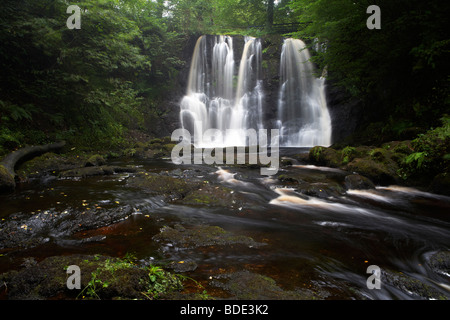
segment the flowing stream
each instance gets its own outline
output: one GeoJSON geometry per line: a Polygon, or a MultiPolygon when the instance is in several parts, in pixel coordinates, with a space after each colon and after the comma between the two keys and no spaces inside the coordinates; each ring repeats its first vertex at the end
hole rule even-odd
{"type": "Polygon", "coordinates": [[[22,185],[13,195],[0,196],[2,222],[13,220],[20,215],[29,217],[39,214],[62,214],[69,211],[81,214],[87,210],[101,207],[107,210],[131,207],[132,214],[121,221],[102,227],[69,235],[57,234],[49,228],[41,231],[47,241],[27,249],[10,248],[0,251],[0,273],[19,268],[24,258],[33,257],[39,260],[49,256],[75,253],[102,254],[120,257],[131,251],[139,258],[154,261],[193,261],[198,266],[195,270],[188,272],[189,276],[202,282],[207,290],[220,296],[220,292],[209,284],[211,279],[223,273],[247,270],[270,277],[284,290],[309,289],[326,292],[324,299],[421,299],[416,293],[402,290],[392,282],[382,282],[381,290],[369,290],[365,282],[369,276],[366,272],[368,265],[377,265],[384,271],[400,273],[425,284],[440,294],[449,297],[448,285],[450,274],[436,273],[430,265],[430,257],[436,252],[449,250],[450,238],[450,198],[403,187],[387,186],[369,190],[348,190],[343,193],[320,195],[329,186],[342,185],[346,173],[339,170],[298,163],[290,166],[283,167],[278,176],[268,177],[261,176],[258,170],[242,167],[217,167],[202,165],[176,166],[168,160],[148,161],[133,160],[130,164],[148,172],[160,173],[176,177],[188,172],[218,187],[224,186],[240,197],[241,204],[230,203],[224,206],[187,205],[177,201],[168,201],[126,184],[135,175],[127,173],[78,179],[49,178],[22,185]],[[162,227],[178,225],[186,226],[203,225],[218,226],[237,235],[249,237],[264,245],[258,247],[208,246],[188,249],[169,243],[162,244],[154,240],[162,227]],[[305,195],[299,186],[283,181],[283,176],[297,177],[311,186],[319,185],[317,196],[305,195]]]}
{"type": "MultiPolygon", "coordinates": [[[[148,174],[153,173],[182,180],[188,177],[202,181],[209,191],[219,190],[234,197],[218,203],[215,198],[189,203],[172,195],[150,194],[145,188],[129,185],[138,173],[126,173],[80,178],[58,178],[52,175],[19,186],[13,195],[0,195],[0,241],[0,273],[20,268],[25,258],[40,260],[51,256],[75,253],[99,254],[123,257],[128,252],[134,253],[139,259],[161,263],[177,261],[194,263],[196,267],[187,274],[203,284],[216,297],[228,297],[225,293],[215,287],[211,281],[224,274],[245,270],[272,278],[282,290],[310,290],[325,299],[435,299],[449,296],[449,270],[437,266],[433,258],[436,253],[448,254],[450,242],[450,198],[397,186],[382,186],[369,190],[348,190],[344,181],[349,172],[295,162],[282,166],[276,176],[260,176],[260,170],[251,166],[174,165],[170,159],[152,160],[131,159],[129,163],[122,160],[114,165],[131,165],[148,174]],[[236,235],[252,238],[256,245],[200,245],[188,248],[169,242],[162,243],[154,240],[163,227],[179,225],[187,228],[202,225],[217,226],[236,235]],[[73,233],[68,232],[71,223],[83,226],[83,216],[91,210],[108,219],[109,223],[73,233]],[[381,289],[369,289],[367,268],[373,264],[382,270],[381,289]],[[20,234],[22,242],[17,245],[13,242],[20,234]],[[35,242],[26,242],[33,237],[35,242]],[[130,212],[122,216],[120,212],[130,212]]],[[[220,133],[221,141],[194,141],[197,147],[238,146],[246,145],[245,135],[227,134],[229,129],[261,129],[263,125],[262,47],[259,39],[247,37],[240,57],[236,59],[233,38],[228,36],[203,36],[198,39],[193,56],[186,95],[181,102],[180,119],[183,127],[192,133],[202,135],[207,130],[213,129],[220,133]]],[[[284,42],[281,59],[278,123],[281,134],[281,146],[297,147],[326,146],[331,143],[331,126],[325,98],[323,79],[314,78],[308,51],[300,40],[288,39],[284,42]]],[[[283,157],[306,151],[302,149],[287,148],[280,150],[283,157]]]]}

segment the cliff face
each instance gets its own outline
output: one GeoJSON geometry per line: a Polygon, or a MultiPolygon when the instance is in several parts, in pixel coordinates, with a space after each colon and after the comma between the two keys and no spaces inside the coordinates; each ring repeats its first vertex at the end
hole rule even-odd
{"type": "Polygon", "coordinates": [[[264,102],[264,110],[265,128],[277,128],[276,124],[280,82],[280,60],[283,42],[283,37],[279,35],[270,35],[262,38],[263,58],[262,66],[263,72],[264,93],[265,97],[264,102]]]}

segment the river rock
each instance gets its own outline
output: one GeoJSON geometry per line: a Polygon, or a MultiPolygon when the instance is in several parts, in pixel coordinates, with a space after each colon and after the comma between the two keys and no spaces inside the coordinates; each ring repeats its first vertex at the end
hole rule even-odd
{"type": "Polygon", "coordinates": [[[449,279],[450,279],[450,251],[439,251],[431,255],[431,256],[428,262],[428,264],[433,271],[438,274],[443,275],[449,279]]]}
{"type": "Polygon", "coordinates": [[[64,297],[72,299],[76,298],[103,299],[156,299],[172,292],[182,289],[182,284],[178,277],[158,267],[156,269],[156,274],[151,271],[151,267],[137,265],[118,258],[98,255],[67,255],[50,257],[38,263],[29,263],[23,268],[17,271],[12,271],[0,275],[0,282],[7,284],[7,295],[10,300],[34,300],[58,298],[64,297]],[[81,290],[68,290],[67,285],[68,275],[66,270],[69,265],[77,265],[81,271],[81,290]]]}
{"type": "Polygon", "coordinates": [[[336,182],[329,181],[321,183],[322,182],[308,184],[308,183],[301,184],[297,189],[297,191],[309,196],[318,198],[325,199],[332,197],[338,197],[342,195],[344,190],[340,184],[336,182]]]}
{"type": "Polygon", "coordinates": [[[126,172],[133,173],[137,171],[137,168],[131,167],[104,166],[86,166],[88,167],[77,168],[60,172],[59,176],[63,178],[84,178],[92,176],[111,175],[118,173],[122,173],[126,172]]]}
{"type": "Polygon", "coordinates": [[[358,174],[353,174],[351,175],[347,175],[345,178],[345,185],[347,189],[371,189],[375,188],[375,184],[369,179],[365,177],[358,174]]]}
{"type": "Polygon", "coordinates": [[[223,229],[217,226],[202,225],[186,228],[178,224],[173,227],[174,228],[167,226],[161,229],[160,233],[153,237],[154,240],[172,244],[178,247],[187,248],[192,248],[208,246],[240,244],[250,247],[257,247],[264,244],[258,243],[249,237],[234,234],[223,229]]]}
{"type": "Polygon", "coordinates": [[[347,170],[364,176],[370,179],[375,183],[383,185],[395,184],[398,179],[397,173],[398,167],[393,161],[389,161],[389,163],[383,163],[372,159],[364,158],[356,158],[347,165],[347,170]]]}
{"type": "Polygon", "coordinates": [[[161,195],[165,197],[167,201],[172,201],[184,198],[188,193],[199,188],[204,184],[201,180],[193,178],[185,178],[173,177],[166,174],[160,174],[144,172],[129,179],[127,183],[128,187],[138,188],[142,189],[152,195],[161,195]]]}
{"type": "Polygon", "coordinates": [[[47,242],[54,238],[57,241],[68,238],[77,232],[87,230],[95,229],[113,224],[123,220],[130,216],[134,211],[128,206],[122,206],[122,207],[106,209],[97,209],[93,208],[88,210],[68,209],[60,211],[52,210],[41,211],[30,216],[30,214],[21,214],[13,215],[0,222],[0,249],[25,248],[32,248],[47,242]]]}
{"type": "Polygon", "coordinates": [[[106,163],[105,159],[101,156],[97,154],[90,157],[89,158],[86,162],[85,165],[85,167],[100,166],[105,164],[106,163]]]}
{"type": "Polygon", "coordinates": [[[310,300],[319,298],[316,294],[308,290],[295,290],[297,291],[284,290],[276,284],[275,280],[269,277],[244,270],[232,273],[216,276],[211,285],[218,287],[226,291],[230,294],[232,299],[245,300],[310,300]]]}
{"type": "Polygon", "coordinates": [[[14,176],[12,176],[6,168],[2,165],[0,165],[0,193],[9,193],[14,191],[16,185],[15,182],[14,176]]]}
{"type": "Polygon", "coordinates": [[[188,193],[181,201],[183,204],[188,205],[209,206],[216,207],[224,207],[232,209],[236,209],[251,205],[251,200],[243,196],[238,192],[236,192],[229,188],[220,185],[216,185],[204,184],[199,188],[188,193]]]}
{"type": "Polygon", "coordinates": [[[429,188],[431,192],[444,195],[450,196],[450,172],[442,172],[435,176],[432,181],[429,188]]]}
{"type": "Polygon", "coordinates": [[[450,296],[446,295],[427,284],[415,278],[404,273],[394,271],[390,270],[381,270],[381,281],[382,285],[387,284],[400,290],[413,298],[418,299],[428,299],[447,300],[450,296]]]}

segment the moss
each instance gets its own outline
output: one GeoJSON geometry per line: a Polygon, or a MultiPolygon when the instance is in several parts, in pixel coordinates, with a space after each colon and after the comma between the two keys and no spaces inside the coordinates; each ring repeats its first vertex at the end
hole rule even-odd
{"type": "Polygon", "coordinates": [[[397,171],[398,167],[392,160],[386,163],[378,162],[376,160],[364,158],[357,158],[348,164],[347,169],[350,171],[355,172],[364,176],[370,179],[378,184],[389,184],[396,183],[398,179],[397,171]]]}
{"type": "Polygon", "coordinates": [[[173,227],[164,227],[158,235],[154,236],[153,240],[172,243],[180,247],[188,248],[192,248],[208,246],[222,245],[241,244],[255,247],[261,245],[249,237],[234,234],[223,229],[217,226],[213,226],[203,225],[186,228],[178,224],[173,227]]]}
{"type": "Polygon", "coordinates": [[[216,278],[212,283],[214,286],[219,287],[227,291],[231,294],[233,299],[244,300],[311,300],[321,298],[311,291],[307,290],[298,290],[294,291],[284,290],[276,284],[275,280],[269,277],[244,270],[230,274],[222,275],[216,278]]]}
{"type": "Polygon", "coordinates": [[[389,270],[383,270],[381,274],[381,279],[382,283],[388,284],[402,291],[410,296],[415,297],[419,297],[427,299],[448,300],[448,297],[443,294],[432,287],[421,281],[403,273],[389,270]]]}
{"type": "Polygon", "coordinates": [[[162,144],[163,142],[163,140],[159,138],[155,138],[151,140],[150,143],[151,145],[158,144],[162,144]]]}
{"type": "Polygon", "coordinates": [[[347,146],[341,151],[342,163],[345,164],[349,163],[349,162],[355,158],[356,154],[356,149],[355,147],[347,146]]]}
{"type": "Polygon", "coordinates": [[[198,189],[192,191],[182,200],[183,204],[200,205],[214,206],[229,207],[240,207],[245,203],[245,199],[238,194],[233,192],[233,190],[222,186],[216,186],[205,184],[198,189]]]}
{"type": "Polygon", "coordinates": [[[8,298],[20,300],[25,299],[46,299],[66,297],[84,299],[89,298],[100,299],[155,299],[162,298],[167,294],[182,289],[181,277],[170,273],[157,266],[141,266],[128,259],[123,259],[97,255],[71,255],[69,256],[56,256],[47,258],[40,262],[32,261],[27,263],[27,267],[17,271],[13,271],[0,275],[0,279],[7,283],[8,289],[8,298]],[[66,270],[69,265],[78,265],[81,271],[81,290],[68,290],[66,284],[68,276],[66,270]]]}
{"type": "Polygon", "coordinates": [[[150,193],[156,195],[162,195],[170,197],[174,200],[176,199],[183,198],[191,191],[199,188],[202,184],[201,182],[195,181],[188,179],[182,179],[164,175],[149,173],[143,173],[139,175],[128,180],[128,185],[132,187],[136,187],[141,188],[150,193]]]}
{"type": "Polygon", "coordinates": [[[89,157],[85,164],[86,167],[95,166],[100,166],[105,164],[106,162],[102,156],[98,154],[96,154],[89,157]]]}
{"type": "Polygon", "coordinates": [[[15,187],[15,179],[3,165],[0,165],[0,193],[6,193],[14,191],[15,187]]]}
{"type": "Polygon", "coordinates": [[[341,164],[341,154],[337,151],[334,149],[317,146],[317,147],[312,148],[309,153],[309,160],[316,164],[321,165],[332,167],[339,167],[341,164]]]}

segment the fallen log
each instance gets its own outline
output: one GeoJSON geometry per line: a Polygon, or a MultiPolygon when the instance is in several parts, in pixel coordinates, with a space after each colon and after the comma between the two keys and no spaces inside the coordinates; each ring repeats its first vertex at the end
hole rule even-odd
{"type": "Polygon", "coordinates": [[[66,145],[65,141],[61,142],[38,146],[31,146],[20,149],[12,152],[3,158],[3,159],[0,163],[0,193],[12,192],[15,188],[15,176],[16,178],[15,168],[17,164],[22,163],[35,157],[42,154],[52,151],[60,149],[66,145]]]}

